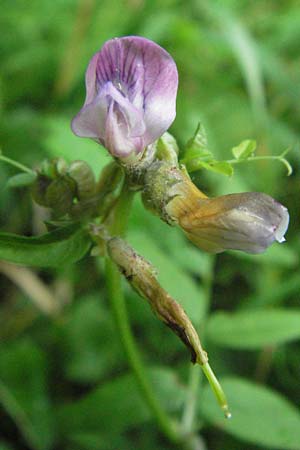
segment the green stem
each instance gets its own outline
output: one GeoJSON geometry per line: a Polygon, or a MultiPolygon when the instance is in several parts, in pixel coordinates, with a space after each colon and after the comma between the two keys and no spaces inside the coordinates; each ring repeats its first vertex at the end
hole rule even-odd
{"type": "Polygon", "coordinates": [[[266,160],[277,160],[279,161],[286,166],[287,170],[287,174],[290,175],[293,171],[292,167],[289,162],[285,159],[283,155],[267,155],[265,156],[256,156],[248,157],[245,159],[235,159],[227,160],[225,161],[229,164],[238,164],[248,162],[253,162],[261,160],[261,161],[266,160]]]}
{"type": "MultiPolygon", "coordinates": [[[[179,443],[180,439],[175,424],[165,411],[162,409],[159,401],[155,395],[147,377],[145,368],[143,364],[131,330],[121,283],[121,277],[119,271],[116,266],[111,260],[107,259],[106,264],[106,276],[108,292],[118,332],[126,353],[129,365],[136,379],[137,384],[144,399],[156,420],[160,429],[169,440],[174,443],[179,443]]],[[[123,235],[125,234],[133,193],[128,190],[125,179],[124,186],[113,213],[114,215],[110,230],[112,235],[123,235]]]]}
{"type": "MultiPolygon", "coordinates": [[[[194,428],[194,424],[195,420],[198,401],[198,394],[200,385],[202,378],[202,370],[199,370],[199,365],[195,366],[191,366],[189,375],[188,388],[182,418],[182,429],[185,434],[191,433],[194,428]]],[[[210,304],[212,287],[213,277],[213,271],[215,258],[213,256],[209,256],[209,264],[207,268],[207,272],[203,280],[203,290],[205,298],[206,310],[204,315],[202,318],[202,322],[204,322],[206,317],[208,308],[210,304]]]]}
{"type": "Polygon", "coordinates": [[[32,174],[35,173],[33,170],[20,163],[9,158],[1,154],[0,155],[0,161],[6,162],[7,163],[19,169],[24,172],[32,174]]]}
{"type": "Polygon", "coordinates": [[[193,431],[196,414],[196,409],[198,402],[198,393],[201,380],[202,376],[202,371],[200,370],[198,365],[191,365],[190,367],[188,385],[187,391],[183,413],[182,418],[182,432],[187,435],[193,431]]]}

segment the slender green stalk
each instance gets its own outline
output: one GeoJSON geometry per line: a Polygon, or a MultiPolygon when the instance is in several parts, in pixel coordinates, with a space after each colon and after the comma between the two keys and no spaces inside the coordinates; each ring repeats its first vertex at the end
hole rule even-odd
{"type": "Polygon", "coordinates": [[[32,174],[35,173],[33,170],[18,162],[7,157],[0,153],[0,161],[2,161],[7,163],[19,169],[24,172],[32,174]]]}
{"type": "Polygon", "coordinates": [[[196,409],[198,402],[198,396],[199,388],[202,376],[202,372],[198,366],[191,365],[189,373],[188,387],[185,402],[182,418],[181,424],[182,428],[182,432],[187,435],[193,431],[196,414],[196,409]]]}
{"type": "Polygon", "coordinates": [[[253,162],[261,160],[261,161],[266,160],[277,160],[283,164],[284,164],[287,169],[287,176],[291,175],[293,170],[291,165],[290,164],[284,157],[284,155],[267,155],[263,156],[256,156],[248,157],[245,159],[236,159],[226,160],[226,162],[233,165],[234,164],[238,164],[248,162],[253,162]]]}
{"type": "Polygon", "coordinates": [[[227,419],[231,418],[231,414],[228,408],[228,405],[226,397],[222,388],[220,384],[214,374],[209,364],[207,363],[202,366],[203,372],[204,372],[217,399],[219,404],[224,412],[225,416],[227,419]]]}
{"type": "MultiPolygon", "coordinates": [[[[130,367],[136,379],[137,384],[144,399],[156,420],[160,429],[169,440],[174,443],[179,443],[180,439],[175,423],[161,407],[159,400],[156,397],[150,384],[131,330],[121,283],[121,277],[119,271],[115,265],[111,260],[107,259],[106,264],[106,276],[108,292],[118,332],[126,353],[130,367]]],[[[110,230],[113,235],[125,235],[127,222],[133,194],[128,190],[124,183],[124,188],[114,209],[113,214],[113,219],[111,225],[110,230]]]]}
{"type": "MultiPolygon", "coordinates": [[[[199,365],[195,366],[191,366],[189,374],[188,389],[181,422],[183,432],[186,434],[190,433],[194,428],[194,424],[196,415],[196,411],[198,402],[198,394],[200,385],[202,378],[202,370],[199,370],[199,365]]],[[[206,310],[202,321],[204,321],[210,304],[213,278],[214,258],[213,256],[209,256],[209,267],[207,268],[207,272],[203,280],[203,290],[205,298],[206,310]]]]}
{"type": "MultiPolygon", "coordinates": [[[[191,368],[188,388],[185,405],[182,417],[182,432],[187,435],[191,433],[194,429],[194,424],[196,415],[198,400],[198,393],[203,371],[211,387],[220,406],[224,413],[226,418],[230,418],[231,416],[225,394],[221,386],[207,361],[201,366],[202,371],[196,369],[198,368],[191,368]]],[[[203,282],[204,294],[206,298],[207,311],[210,301],[213,276],[213,271],[214,259],[211,255],[210,262],[206,276],[203,282]]],[[[206,314],[204,314],[203,321],[205,321],[206,314]]]]}

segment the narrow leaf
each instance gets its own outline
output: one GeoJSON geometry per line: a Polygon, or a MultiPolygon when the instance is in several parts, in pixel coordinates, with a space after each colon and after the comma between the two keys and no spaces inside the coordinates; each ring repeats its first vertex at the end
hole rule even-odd
{"type": "Polygon", "coordinates": [[[48,267],[58,267],[67,263],[72,263],[83,257],[89,249],[91,241],[87,233],[77,224],[73,224],[66,227],[58,229],[52,232],[47,233],[41,236],[33,237],[26,237],[8,233],[0,233],[0,258],[10,262],[29,266],[48,267]]]}
{"type": "MultiPolygon", "coordinates": [[[[151,415],[139,393],[135,379],[132,374],[117,377],[94,389],[80,400],[61,407],[58,412],[58,417],[61,431],[66,438],[71,437],[74,432],[78,433],[82,432],[107,436],[111,441],[112,437],[111,426],[113,422],[113,435],[117,435],[132,427],[135,427],[152,419],[151,415]]],[[[162,367],[147,370],[154,390],[159,397],[161,403],[167,411],[178,411],[182,405],[184,398],[185,388],[174,375],[171,370],[162,367]]]]}
{"type": "Polygon", "coordinates": [[[17,188],[31,185],[36,179],[37,177],[36,173],[32,172],[33,173],[22,173],[15,175],[8,180],[6,184],[7,189],[8,188],[17,188]]]}
{"type": "Polygon", "coordinates": [[[296,407],[276,392],[268,388],[257,385],[241,378],[232,378],[228,377],[221,380],[222,385],[227,394],[232,412],[232,420],[220,420],[218,413],[218,407],[215,403],[209,386],[205,386],[201,401],[199,404],[199,409],[208,422],[239,439],[255,444],[260,445],[264,448],[269,448],[291,450],[299,450],[300,434],[300,415],[296,407]]]}
{"type": "Polygon", "coordinates": [[[219,312],[212,315],[207,326],[207,337],[213,342],[223,347],[249,349],[256,349],[265,346],[279,344],[300,338],[300,309],[294,310],[277,309],[275,310],[259,310],[238,312],[234,314],[219,312]]]}
{"type": "Polygon", "coordinates": [[[195,149],[199,150],[200,151],[207,148],[207,138],[206,133],[204,127],[201,122],[199,122],[194,135],[187,143],[186,146],[186,150],[195,149]]]}

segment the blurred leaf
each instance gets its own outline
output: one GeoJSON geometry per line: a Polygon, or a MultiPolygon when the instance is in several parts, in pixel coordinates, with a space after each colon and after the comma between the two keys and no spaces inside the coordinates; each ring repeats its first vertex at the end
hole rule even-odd
{"type": "Polygon", "coordinates": [[[37,175],[35,173],[29,174],[31,173],[21,173],[9,178],[9,179],[6,184],[6,187],[11,188],[17,188],[31,185],[36,179],[37,175]]]}
{"type": "Polygon", "coordinates": [[[249,310],[232,314],[230,313],[218,312],[212,315],[209,319],[206,330],[208,339],[221,347],[226,347],[240,349],[255,349],[267,346],[279,344],[300,338],[300,310],[295,310],[276,309],[272,310],[249,310]]]}
{"type": "Polygon", "coordinates": [[[207,138],[205,129],[202,123],[200,122],[199,122],[194,135],[187,143],[185,147],[185,154],[190,154],[190,152],[192,152],[193,156],[203,157],[212,155],[210,151],[207,148],[207,138]]]}
{"type": "Polygon", "coordinates": [[[254,154],[256,149],[257,145],[255,140],[244,140],[237,146],[232,148],[232,152],[233,156],[237,159],[245,159],[250,156],[254,154]]]}
{"type": "Polygon", "coordinates": [[[206,162],[202,162],[199,167],[200,168],[202,167],[210,171],[211,171],[225,175],[230,177],[234,174],[234,170],[231,164],[225,161],[217,161],[213,160],[213,161],[206,162]]]}
{"type": "Polygon", "coordinates": [[[1,348],[0,371],[0,402],[20,430],[30,447],[37,450],[46,450],[52,448],[54,437],[53,419],[52,412],[46,392],[46,365],[44,356],[36,346],[29,340],[22,340],[10,346],[1,348]]]}
{"type": "MultiPolygon", "coordinates": [[[[134,376],[130,374],[118,377],[97,388],[80,400],[60,408],[58,412],[58,420],[62,435],[69,440],[75,437],[96,435],[101,440],[106,438],[109,442],[116,436],[122,432],[152,419],[152,417],[139,392],[134,376]]],[[[161,367],[146,371],[151,381],[153,388],[161,403],[163,408],[168,411],[178,411],[183,404],[185,389],[172,372],[166,368],[161,367]]]]}
{"type": "Polygon", "coordinates": [[[74,305],[67,322],[62,329],[62,343],[66,356],[64,359],[64,369],[69,379],[85,383],[98,381],[101,377],[109,375],[123,360],[123,355],[121,345],[116,335],[115,328],[111,315],[100,303],[99,293],[94,294],[80,299],[80,302],[74,305]]]}
{"type": "Polygon", "coordinates": [[[86,232],[77,223],[45,234],[41,236],[28,237],[7,233],[0,233],[0,258],[13,263],[31,266],[46,267],[59,267],[64,264],[75,262],[83,257],[87,252],[91,244],[90,239],[86,232]]]}
{"type": "Polygon", "coordinates": [[[298,410],[282,396],[268,388],[257,385],[241,378],[228,378],[220,379],[223,388],[226,393],[232,413],[232,420],[226,420],[220,417],[220,412],[212,393],[210,387],[206,384],[199,406],[203,415],[210,424],[244,441],[263,446],[265,448],[269,448],[291,450],[299,450],[300,434],[300,415],[298,410]]]}
{"type": "Polygon", "coordinates": [[[8,444],[2,441],[0,443],[0,450],[13,450],[13,447],[12,447],[8,444]]]}
{"type": "Polygon", "coordinates": [[[263,253],[258,255],[253,255],[238,251],[229,251],[230,254],[238,259],[242,259],[248,261],[252,263],[271,265],[272,267],[276,267],[289,268],[294,267],[298,264],[299,260],[299,256],[297,252],[294,248],[285,244],[280,244],[276,242],[263,253]]]}

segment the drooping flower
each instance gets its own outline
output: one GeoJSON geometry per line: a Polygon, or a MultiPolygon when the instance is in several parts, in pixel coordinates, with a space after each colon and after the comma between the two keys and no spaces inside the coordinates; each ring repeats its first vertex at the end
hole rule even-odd
{"type": "Polygon", "coordinates": [[[189,179],[185,178],[184,182],[176,184],[172,190],[173,199],[169,203],[166,208],[169,215],[176,220],[187,236],[195,245],[209,252],[216,253],[231,249],[243,251],[247,253],[261,253],[275,241],[280,243],[285,241],[284,236],[288,227],[289,219],[288,209],[269,196],[263,193],[251,192],[232,194],[211,198],[206,197],[189,179]]]}
{"type": "Polygon", "coordinates": [[[145,206],[170,225],[179,225],[191,241],[200,248],[208,252],[217,253],[227,250],[239,250],[249,253],[261,253],[275,241],[284,242],[284,235],[287,229],[289,221],[288,209],[269,196],[263,193],[251,192],[231,194],[213,198],[209,198],[199,190],[184,171],[169,162],[161,161],[156,161],[147,171],[143,193],[143,199],[145,206]]]}
{"type": "Polygon", "coordinates": [[[137,155],[141,155],[146,146],[158,139],[170,126],[176,116],[176,98],[178,82],[178,75],[176,65],[172,58],[163,48],[151,41],[142,37],[131,36],[109,40],[105,43],[99,52],[94,55],[90,62],[86,72],[86,98],[83,107],[72,121],[72,129],[75,134],[81,137],[87,137],[96,139],[106,147],[113,156],[125,159],[131,159],[137,155]]]}

